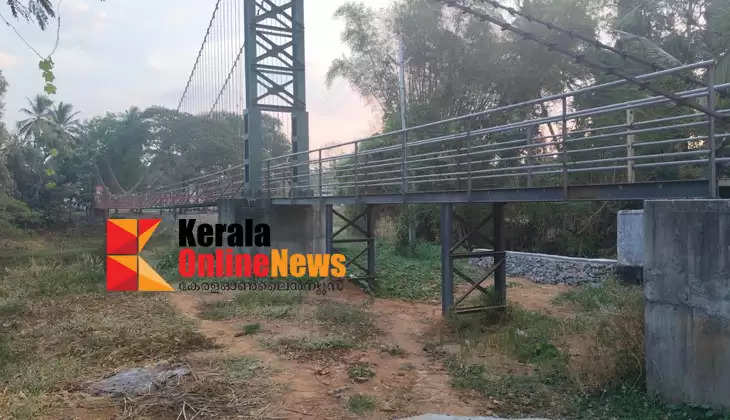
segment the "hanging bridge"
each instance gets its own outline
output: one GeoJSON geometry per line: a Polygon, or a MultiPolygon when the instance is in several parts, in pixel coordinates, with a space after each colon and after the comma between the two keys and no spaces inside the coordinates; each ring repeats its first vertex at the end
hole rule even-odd
{"type": "MultiPolygon", "coordinates": [[[[181,182],[129,194],[97,193],[96,206],[103,209],[168,209],[218,207],[222,218],[237,219],[243,214],[277,218],[279,225],[315,223],[309,230],[331,252],[340,244],[362,242],[367,247],[349,263],[361,269],[362,277],[371,281],[375,278],[374,225],[371,206],[382,204],[431,203],[442,205],[441,226],[444,310],[473,311],[484,307],[456,307],[467,295],[454,302],[453,281],[454,273],[471,284],[468,295],[493,273],[501,306],[505,304],[504,203],[579,200],[638,200],[718,197],[730,156],[720,153],[730,135],[721,123],[730,112],[717,106],[717,96],[726,94],[730,83],[715,84],[715,61],[705,61],[668,68],[649,66],[644,74],[628,75],[577,56],[571,58],[617,77],[615,81],[454,117],[319,148],[310,148],[305,85],[303,0],[218,0],[178,106],[178,111],[215,118],[233,114],[243,119],[241,164],[223,170],[202,174],[181,182]],[[493,211],[463,238],[453,238],[453,205],[463,203],[493,204],[493,211]],[[277,118],[291,145],[291,153],[267,158],[263,151],[263,118],[277,118]],[[481,281],[470,279],[452,266],[456,259],[492,255],[495,262],[481,281]],[[474,252],[467,239],[487,223],[492,223],[492,251],[474,252]],[[623,85],[637,86],[635,99],[612,103],[610,92],[623,85]],[[366,209],[352,219],[332,206],[362,204],[366,209]],[[693,87],[680,91],[666,91],[667,81],[675,79],[694,81],[693,87]],[[337,239],[345,228],[355,229],[358,238],[337,239]],[[333,218],[344,218],[345,227],[333,232],[333,218]],[[368,264],[358,264],[358,257],[366,255],[368,264]],[[325,212],[319,227],[319,212],[325,212]]],[[[443,2],[540,44],[539,39],[451,0],[443,2]]]]}

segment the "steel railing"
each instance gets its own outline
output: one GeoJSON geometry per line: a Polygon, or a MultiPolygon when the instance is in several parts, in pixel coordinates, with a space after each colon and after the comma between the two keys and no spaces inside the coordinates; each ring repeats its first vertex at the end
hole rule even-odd
{"type": "MultiPolygon", "coordinates": [[[[730,133],[718,132],[714,118],[660,96],[642,97],[640,91],[633,91],[636,99],[615,103],[606,103],[607,92],[626,83],[620,80],[482,111],[308,151],[293,153],[265,160],[260,178],[261,191],[246,195],[250,198],[337,197],[425,192],[473,191],[506,188],[567,187],[575,185],[618,184],[641,182],[705,179],[715,191],[718,163],[730,162],[730,158],[717,155],[717,144],[730,133]]],[[[213,205],[220,199],[243,197],[245,188],[243,164],[174,184],[135,194],[97,196],[97,206],[103,208],[156,208],[213,205]]],[[[674,93],[679,97],[714,105],[710,94],[730,87],[730,83],[713,85],[714,61],[705,61],[641,75],[638,79],[660,84],[676,74],[707,74],[708,86],[674,93]]],[[[730,115],[730,109],[717,109],[713,111],[730,115]]]]}

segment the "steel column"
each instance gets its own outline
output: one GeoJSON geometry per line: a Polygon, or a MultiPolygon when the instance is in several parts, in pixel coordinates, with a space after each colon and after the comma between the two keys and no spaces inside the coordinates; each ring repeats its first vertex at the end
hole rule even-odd
{"type": "Polygon", "coordinates": [[[494,250],[495,252],[494,261],[497,267],[494,273],[494,280],[495,292],[497,296],[497,305],[506,305],[506,249],[506,244],[504,232],[504,203],[495,203],[493,207],[494,235],[494,250]]]}
{"type": "Polygon", "coordinates": [[[326,253],[331,254],[333,253],[333,246],[332,242],[333,238],[333,205],[325,205],[325,233],[326,253]]]}
{"type": "MultiPolygon", "coordinates": [[[[715,139],[716,121],[715,117],[712,115],[708,115],[708,132],[709,160],[708,158],[709,171],[708,176],[709,180],[710,198],[719,198],[718,178],[716,157],[717,153],[717,147],[715,139]]],[[[716,74],[716,64],[714,63],[708,67],[708,108],[714,112],[716,107],[715,76],[716,74]]]]}
{"type": "Polygon", "coordinates": [[[375,206],[369,205],[366,210],[367,214],[366,216],[367,220],[367,235],[368,239],[367,246],[367,260],[368,276],[371,288],[371,290],[375,290],[376,261],[375,234],[375,206]]]}
{"type": "Polygon", "coordinates": [[[453,279],[453,271],[451,255],[453,220],[453,205],[449,203],[441,204],[440,215],[440,230],[441,252],[441,290],[442,314],[445,316],[450,312],[454,302],[453,279]]]}

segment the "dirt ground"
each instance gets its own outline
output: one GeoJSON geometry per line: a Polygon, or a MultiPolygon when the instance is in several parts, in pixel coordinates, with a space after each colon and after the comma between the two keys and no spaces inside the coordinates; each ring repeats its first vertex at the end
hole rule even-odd
{"type": "MultiPolygon", "coordinates": [[[[478,415],[491,414],[490,403],[480,396],[451,388],[449,375],[441,365],[429,357],[423,346],[434,341],[443,322],[438,304],[409,302],[387,299],[372,299],[355,286],[347,284],[342,292],[329,293],[326,297],[311,294],[306,297],[295,319],[257,320],[228,320],[216,321],[201,319],[200,309],[207,302],[230,299],[230,294],[175,293],[169,296],[171,304],[181,313],[197,322],[201,333],[214,341],[219,347],[215,349],[186,355],[191,362],[242,356],[257,358],[272,369],[271,381],[283,386],[260,413],[262,418],[308,419],[335,418],[392,418],[429,413],[444,413],[452,415],[478,415]],[[328,300],[338,301],[353,305],[360,305],[373,315],[379,332],[375,344],[348,351],[340,357],[309,360],[291,358],[273,351],[262,344],[267,338],[308,335],[321,332],[308,315],[313,309],[328,300]],[[374,397],[377,402],[377,409],[367,416],[357,416],[347,410],[346,403],[347,395],[364,394],[374,397]],[[366,363],[374,368],[375,376],[366,382],[356,383],[348,375],[347,368],[357,363],[366,363]],[[240,333],[242,324],[254,321],[261,322],[262,332],[244,337],[240,333]],[[395,355],[383,350],[395,346],[403,351],[395,355]]],[[[509,299],[527,309],[562,315],[550,302],[558,294],[568,289],[568,286],[537,285],[527,280],[512,278],[509,299]]],[[[483,355],[492,359],[490,364],[512,369],[520,369],[516,362],[507,359],[502,355],[483,355]]]]}

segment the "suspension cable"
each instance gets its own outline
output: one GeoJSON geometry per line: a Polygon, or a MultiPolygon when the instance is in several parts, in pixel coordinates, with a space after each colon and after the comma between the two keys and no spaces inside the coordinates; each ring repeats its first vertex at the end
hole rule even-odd
{"type": "MultiPolygon", "coordinates": [[[[540,24],[547,28],[567,35],[573,39],[577,39],[593,46],[598,49],[603,49],[618,55],[625,60],[629,60],[648,67],[655,71],[667,70],[667,67],[647,60],[607,44],[595,39],[590,38],[572,30],[562,28],[552,23],[543,20],[509,6],[505,6],[494,0],[479,0],[482,2],[506,11],[513,16],[520,16],[528,21],[540,24]]],[[[707,83],[698,79],[682,74],[677,75],[687,82],[702,85],[700,86],[708,87],[707,83]]],[[[723,97],[727,96],[727,92],[722,91],[717,92],[723,97]]]]}
{"type": "Polygon", "coordinates": [[[221,0],[217,0],[217,1],[203,39],[202,43],[190,74],[183,92],[180,99],[177,108],[178,113],[182,106],[182,104],[188,92],[190,85],[199,63],[202,54],[205,46],[208,40],[212,26],[220,5],[221,0]]]}
{"type": "Polygon", "coordinates": [[[538,38],[532,33],[520,29],[511,24],[482,12],[461,4],[455,0],[437,0],[447,5],[464,13],[469,14],[482,21],[489,22],[498,26],[502,29],[511,31],[524,39],[537,43],[546,47],[551,51],[555,51],[571,58],[577,62],[623,79],[633,84],[642,89],[667,98],[680,105],[686,106],[718,119],[725,119],[730,116],[721,114],[676,95],[651,86],[649,82],[643,81],[633,76],[611,67],[586,59],[585,55],[574,53],[557,45],[557,43],[538,38]]]}

